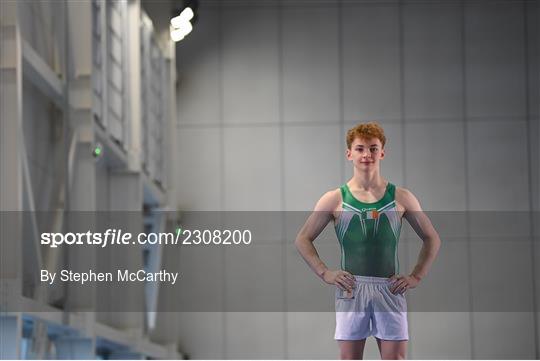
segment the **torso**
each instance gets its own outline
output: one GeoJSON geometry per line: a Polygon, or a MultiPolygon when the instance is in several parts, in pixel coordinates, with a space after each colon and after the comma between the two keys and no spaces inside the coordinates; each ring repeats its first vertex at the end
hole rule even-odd
{"type": "Polygon", "coordinates": [[[405,209],[398,201],[400,190],[389,182],[384,182],[381,186],[368,192],[364,192],[350,187],[350,184],[346,184],[336,190],[336,201],[340,199],[333,212],[334,218],[334,226],[342,250],[341,265],[342,269],[356,275],[382,277],[387,277],[399,271],[399,262],[397,256],[397,249],[402,219],[405,209]]]}

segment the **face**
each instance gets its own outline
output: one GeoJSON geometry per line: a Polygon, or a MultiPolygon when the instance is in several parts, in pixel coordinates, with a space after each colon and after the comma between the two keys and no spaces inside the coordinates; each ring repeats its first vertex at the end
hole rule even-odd
{"type": "Polygon", "coordinates": [[[384,158],[384,150],[381,141],[377,138],[365,139],[355,138],[350,149],[347,149],[347,159],[353,162],[354,166],[360,169],[368,169],[379,166],[379,161],[384,158]]]}

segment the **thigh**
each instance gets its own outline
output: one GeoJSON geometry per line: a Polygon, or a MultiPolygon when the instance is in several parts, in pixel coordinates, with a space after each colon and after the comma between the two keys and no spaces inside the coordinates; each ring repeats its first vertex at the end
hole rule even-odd
{"type": "Polygon", "coordinates": [[[387,285],[385,285],[378,288],[379,293],[378,297],[374,298],[373,305],[373,335],[377,338],[384,340],[408,340],[408,332],[407,307],[405,296],[400,294],[396,295],[391,293],[387,285]]]}
{"type": "Polygon", "coordinates": [[[405,359],[407,352],[407,345],[408,341],[404,340],[395,341],[393,340],[385,340],[376,338],[379,349],[381,355],[381,359],[387,360],[388,359],[405,359]]]}
{"type": "Polygon", "coordinates": [[[341,359],[363,359],[363,354],[366,338],[361,340],[337,340],[339,346],[340,354],[341,359]]]}

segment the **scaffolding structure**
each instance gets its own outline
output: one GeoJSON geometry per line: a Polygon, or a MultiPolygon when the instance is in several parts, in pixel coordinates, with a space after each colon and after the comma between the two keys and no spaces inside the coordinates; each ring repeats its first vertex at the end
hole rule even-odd
{"type": "MultiPolygon", "coordinates": [[[[0,225],[0,358],[131,358],[182,358],[177,349],[174,330],[176,318],[156,313],[159,286],[144,286],[145,299],[132,299],[143,312],[94,312],[98,300],[103,298],[98,287],[92,286],[70,293],[70,286],[45,287],[36,277],[40,268],[56,269],[68,263],[88,269],[97,265],[96,255],[75,248],[64,251],[45,249],[39,242],[39,233],[45,228],[59,233],[71,228],[68,212],[85,211],[139,211],[145,215],[140,228],[158,232],[174,220],[159,216],[161,210],[175,211],[174,169],[176,96],[175,46],[171,40],[155,33],[151,21],[142,9],[140,0],[18,1],[0,1],[0,189],[0,211],[14,213],[15,222],[0,225]],[[9,304],[16,304],[23,312],[9,312],[9,304]],[[41,210],[52,216],[45,221],[38,216],[41,210]],[[69,305],[61,303],[69,292],[69,305]]],[[[128,256],[143,267],[158,268],[164,260],[160,247],[130,247],[128,256]]]]}

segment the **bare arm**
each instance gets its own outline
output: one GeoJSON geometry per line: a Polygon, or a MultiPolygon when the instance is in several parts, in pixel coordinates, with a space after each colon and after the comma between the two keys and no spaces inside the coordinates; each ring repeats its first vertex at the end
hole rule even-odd
{"type": "Polygon", "coordinates": [[[336,208],[340,200],[340,197],[337,190],[328,192],[318,201],[312,213],[297,235],[295,242],[295,246],[300,254],[312,270],[324,281],[330,284],[334,284],[343,289],[350,289],[354,284],[354,277],[349,273],[341,270],[335,271],[329,271],[328,268],[320,258],[318,253],[313,244],[313,242],[333,218],[333,212],[336,208]]]}
{"type": "Polygon", "coordinates": [[[440,248],[441,242],[440,238],[427,215],[423,211],[416,197],[409,191],[405,189],[400,189],[399,201],[404,205],[405,209],[404,217],[422,240],[423,244],[416,264],[410,276],[414,277],[419,281],[427,275],[431,266],[437,255],[440,248]]]}

